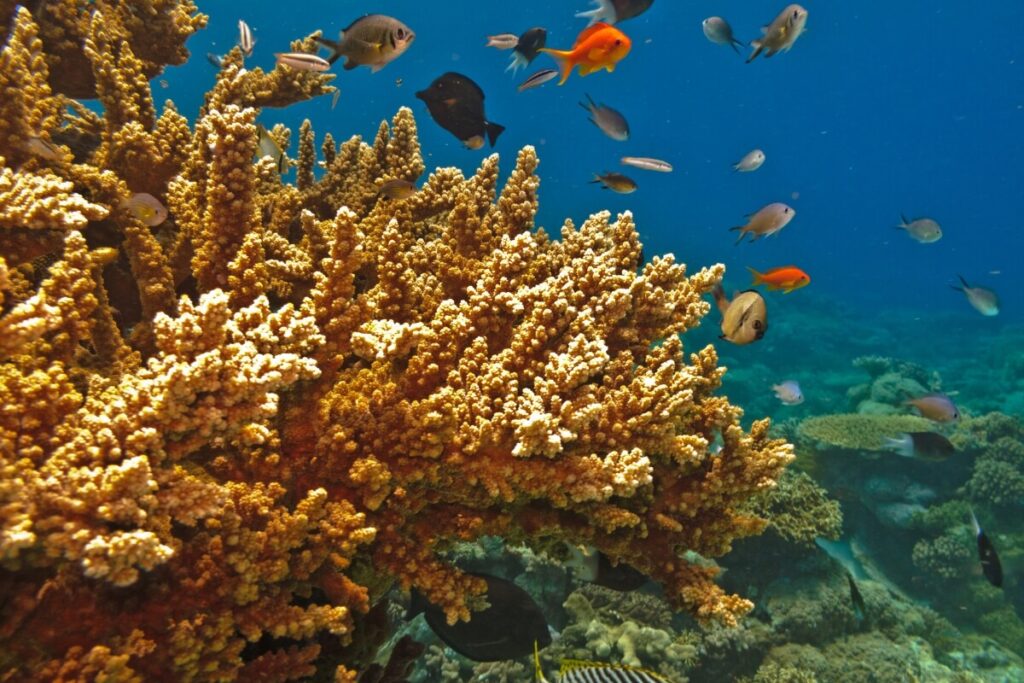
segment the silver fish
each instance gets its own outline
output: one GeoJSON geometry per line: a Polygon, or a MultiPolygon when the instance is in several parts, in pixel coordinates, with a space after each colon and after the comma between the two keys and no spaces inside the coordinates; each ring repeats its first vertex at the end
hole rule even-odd
{"type": "Polygon", "coordinates": [[[501,34],[488,36],[488,41],[485,47],[494,47],[501,50],[506,50],[515,48],[520,38],[514,34],[507,33],[505,34],[501,34]]]}
{"type": "Polygon", "coordinates": [[[941,239],[943,233],[939,224],[931,218],[919,218],[909,222],[906,217],[901,215],[901,222],[896,228],[905,230],[911,238],[920,243],[932,243],[941,239]]]}
{"type": "Polygon", "coordinates": [[[751,172],[760,168],[766,160],[766,154],[760,149],[754,149],[746,154],[746,155],[732,166],[734,170],[740,172],[751,172]]]}
{"type": "Polygon", "coordinates": [[[999,303],[997,295],[991,290],[980,287],[971,287],[962,276],[958,276],[962,286],[952,286],[952,288],[963,293],[972,307],[983,315],[989,317],[998,315],[999,311],[999,303]]]}
{"type": "Polygon", "coordinates": [[[775,393],[775,396],[785,405],[789,406],[802,404],[804,400],[804,396],[797,380],[786,380],[781,383],[776,385],[772,385],[772,389],[775,393]]]}
{"type": "Polygon", "coordinates": [[[238,44],[240,48],[245,56],[250,56],[253,50],[255,41],[250,28],[244,20],[239,20],[238,24],[239,32],[239,40],[238,44]]]}
{"type": "Polygon", "coordinates": [[[763,36],[759,39],[752,41],[751,45],[755,49],[745,62],[750,63],[764,50],[765,57],[769,58],[780,51],[789,51],[799,36],[804,32],[808,16],[807,10],[798,4],[790,4],[767,26],[762,28],[763,36]]]}
{"type": "Polygon", "coordinates": [[[276,61],[278,65],[284,65],[297,70],[312,71],[322,72],[330,69],[330,63],[326,60],[314,54],[308,53],[296,52],[294,53],[275,53],[276,61]]]}
{"type": "Polygon", "coordinates": [[[629,140],[630,132],[628,123],[623,115],[617,111],[605,105],[597,105],[590,96],[586,94],[587,102],[579,105],[589,112],[591,116],[590,121],[609,137],[618,141],[629,140]]]}
{"type": "Polygon", "coordinates": [[[517,87],[518,92],[522,92],[528,89],[535,88],[556,78],[559,74],[558,70],[554,69],[543,69],[533,74],[517,87]]]}
{"type": "Polygon", "coordinates": [[[673,171],[673,166],[667,162],[656,158],[623,156],[620,160],[622,164],[646,170],[667,173],[673,171]]]}
{"type": "Polygon", "coordinates": [[[748,233],[753,236],[751,241],[755,241],[760,237],[769,236],[783,229],[792,219],[796,214],[795,210],[783,203],[777,202],[767,205],[753,214],[749,216],[749,221],[744,226],[735,226],[729,229],[741,231],[736,243],[740,243],[748,233]]]}
{"type": "Polygon", "coordinates": [[[721,45],[729,45],[739,55],[739,50],[736,46],[743,47],[743,43],[734,37],[732,29],[728,22],[723,18],[716,16],[705,18],[702,23],[703,34],[713,43],[721,45]]]}
{"type": "Polygon", "coordinates": [[[315,39],[319,44],[332,50],[332,54],[327,61],[332,64],[342,56],[346,57],[343,69],[350,70],[362,65],[369,66],[374,74],[405,52],[415,39],[415,33],[402,22],[392,17],[379,14],[369,14],[358,19],[342,31],[337,42],[318,37],[315,39]]]}

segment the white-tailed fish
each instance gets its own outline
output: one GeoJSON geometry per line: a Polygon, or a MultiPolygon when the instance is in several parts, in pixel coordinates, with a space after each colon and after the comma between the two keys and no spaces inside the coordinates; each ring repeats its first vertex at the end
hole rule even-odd
{"type": "Polygon", "coordinates": [[[673,171],[673,166],[667,162],[656,158],[623,156],[620,160],[622,164],[645,170],[667,173],[673,171]]]}
{"type": "Polygon", "coordinates": [[[310,53],[296,52],[291,53],[275,53],[276,62],[280,65],[284,65],[297,70],[312,71],[322,72],[330,69],[330,63],[326,60],[316,55],[310,53]]]}
{"type": "Polygon", "coordinates": [[[654,0],[592,0],[596,8],[588,11],[578,12],[575,16],[589,19],[588,27],[600,21],[612,24],[638,16],[650,8],[654,0]]]}
{"type": "Polygon", "coordinates": [[[540,86],[558,77],[559,73],[556,69],[543,69],[533,74],[516,88],[520,92],[540,86]]]}
{"type": "Polygon", "coordinates": [[[541,49],[546,46],[547,30],[538,26],[524,32],[518,39],[514,49],[512,58],[506,70],[512,70],[514,75],[522,67],[528,66],[536,57],[541,49]]]}
{"type": "Polygon", "coordinates": [[[981,287],[971,287],[962,276],[958,276],[961,282],[961,286],[952,285],[952,288],[963,293],[972,307],[983,315],[989,317],[998,315],[999,311],[999,303],[997,295],[991,290],[981,287]]]}
{"type": "Polygon", "coordinates": [[[1003,581],[1003,574],[1000,560],[994,546],[981,527],[972,509],[969,508],[972,523],[976,536],[979,558],[985,578],[995,587],[1002,587],[1003,581]]]}
{"type": "Polygon", "coordinates": [[[805,399],[799,384],[796,380],[785,380],[779,384],[773,385],[771,389],[775,392],[775,396],[785,405],[790,406],[802,404],[805,399]]]}

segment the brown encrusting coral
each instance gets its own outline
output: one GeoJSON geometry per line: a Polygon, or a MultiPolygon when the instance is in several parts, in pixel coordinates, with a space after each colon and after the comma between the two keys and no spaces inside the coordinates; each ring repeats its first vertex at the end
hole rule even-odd
{"type": "MultiPolygon", "coordinates": [[[[12,679],[287,680],[321,673],[349,682],[360,665],[337,652],[358,633],[357,621],[391,582],[418,589],[455,619],[470,617],[467,599],[484,586],[442,559],[447,544],[490,534],[525,543],[558,539],[594,545],[614,559],[623,558],[664,585],[671,600],[703,619],[733,624],[752,604],[717,587],[712,564],[687,562],[685,551],[716,558],[736,539],[763,530],[764,521],[744,511],[742,502],[773,485],[792,456],[790,444],[769,438],[767,420],[740,429],[740,410],[715,394],[723,374],[712,346],[686,356],[679,335],[697,325],[710,306],[701,298],[723,277],[721,265],[690,274],[670,256],[639,265],[640,246],[631,215],[595,214],[578,226],[566,221],[557,240],[534,225],[539,183],[534,149],[522,149],[505,188],[498,190],[498,157],[488,157],[470,179],[455,169],[436,169],[410,199],[386,200],[377,191],[388,179],[418,180],[424,170],[412,114],[405,108],[367,144],[357,138],[321,146],[327,169],[316,178],[313,130],[301,131],[297,187],[285,183],[269,158],[255,163],[258,110],[326,92],[328,75],[241,71],[238,57],[227,60],[194,128],[170,104],[158,115],[146,83],[153,65],[179,62],[181,37],[203,23],[190,2],[149,2],[175,30],[142,58],[116,2],[42,3],[45,19],[14,11],[0,64],[34,64],[32,73],[0,78],[4,114],[0,178],[0,666],[12,679]],[[47,28],[73,10],[88,18],[74,21],[104,113],[98,117],[52,90],[46,65],[67,58],[47,28]],[[150,229],[125,207],[135,192],[149,192],[169,207],[168,220],[150,229]],[[89,148],[70,149],[71,140],[93,139],[89,148]]],[[[287,129],[269,132],[285,148],[287,129]]]]}

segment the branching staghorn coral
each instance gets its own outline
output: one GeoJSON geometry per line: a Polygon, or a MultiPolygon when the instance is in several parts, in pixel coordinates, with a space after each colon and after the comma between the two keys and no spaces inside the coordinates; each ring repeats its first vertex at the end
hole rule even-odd
{"type": "MultiPolygon", "coordinates": [[[[669,255],[638,267],[641,248],[631,215],[595,214],[578,226],[567,220],[557,240],[534,224],[539,182],[534,149],[521,150],[506,186],[498,189],[498,156],[487,157],[469,179],[456,169],[438,169],[405,201],[379,197],[379,186],[390,179],[418,180],[425,171],[411,111],[404,109],[367,144],[358,138],[322,145],[326,169],[314,174],[316,139],[310,126],[300,134],[296,187],[285,182],[269,158],[256,162],[258,109],[327,92],[325,75],[240,73],[239,54],[228,60],[193,127],[170,106],[158,117],[145,83],[149,68],[113,2],[96,2],[79,25],[104,115],[87,114],[41,80],[0,82],[3,97],[18,98],[6,126],[49,142],[62,130],[99,138],[86,160],[62,146],[3,140],[4,178],[25,177],[46,191],[0,195],[0,330],[6,331],[0,353],[0,586],[0,666],[17,678],[115,676],[128,680],[286,680],[317,675],[349,682],[365,664],[338,649],[361,635],[360,620],[391,582],[417,589],[455,618],[470,618],[469,601],[484,585],[442,559],[449,544],[495,534],[517,542],[562,540],[590,544],[661,581],[670,600],[706,621],[733,623],[752,606],[715,585],[712,558],[727,552],[733,539],[760,532],[766,524],[741,504],[772,487],[792,455],[789,444],[769,438],[767,420],[741,430],[739,409],[715,394],[723,374],[712,346],[686,356],[680,337],[710,310],[704,297],[724,274],[720,265],[690,274],[669,255]],[[166,201],[170,217],[155,231],[124,209],[127,198],[142,190],[166,201]],[[155,163],[138,177],[130,173],[142,154],[155,163]],[[32,215],[66,219],[74,219],[33,226],[32,215]]],[[[28,10],[15,12],[1,60],[11,64],[48,47],[28,10]]],[[[170,55],[193,17],[150,53],[170,55]]],[[[154,3],[168,17],[189,16],[189,3],[154,3]]],[[[290,132],[277,126],[270,134],[286,148],[290,132]]]]}

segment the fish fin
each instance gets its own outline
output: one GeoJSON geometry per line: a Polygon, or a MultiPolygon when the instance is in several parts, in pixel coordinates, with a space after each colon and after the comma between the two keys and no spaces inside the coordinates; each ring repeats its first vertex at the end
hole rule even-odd
{"type": "Polygon", "coordinates": [[[744,226],[735,226],[729,229],[731,231],[739,230],[740,234],[734,245],[737,245],[743,241],[747,234],[747,230],[744,230],[744,226]]]}
{"type": "Polygon", "coordinates": [[[963,286],[964,290],[965,289],[969,288],[969,285],[963,276],[958,274],[958,277],[963,286]]]}
{"type": "Polygon", "coordinates": [[[756,57],[760,55],[763,49],[763,43],[759,40],[755,40],[751,42],[751,46],[755,48],[754,49],[751,55],[747,58],[745,63],[749,63],[753,61],[756,57]]]}
{"type": "MultiPolygon", "coordinates": [[[[579,105],[591,114],[597,109],[597,105],[589,94],[585,93],[585,95],[587,102],[585,103],[581,101],[579,105]]],[[[588,119],[596,125],[593,118],[588,119]]]]}
{"type": "Polygon", "coordinates": [[[353,70],[359,66],[353,59],[349,58],[348,57],[343,67],[345,71],[353,70]]]}
{"type": "Polygon", "coordinates": [[[505,129],[505,127],[495,123],[489,122],[485,122],[485,128],[491,147],[494,146],[499,136],[505,129]]]}
{"type": "Polygon", "coordinates": [[[315,37],[314,39],[317,44],[331,50],[332,54],[327,59],[328,63],[332,64],[338,60],[341,55],[340,50],[340,44],[341,43],[320,37],[315,37]]]}
{"type": "Polygon", "coordinates": [[[761,27],[760,28],[762,35],[767,35],[770,28],[770,25],[765,25],[761,27]]]}
{"type": "Polygon", "coordinates": [[[371,73],[375,73],[379,71],[387,65],[385,64],[373,64],[375,65],[371,65],[371,73]]]}
{"type": "Polygon", "coordinates": [[[596,71],[600,70],[601,66],[594,65],[590,64],[586,64],[580,66],[579,72],[581,77],[590,75],[596,71]]]}
{"type": "Polygon", "coordinates": [[[756,286],[760,284],[764,283],[763,274],[757,271],[753,268],[748,266],[747,269],[751,274],[753,278],[752,286],[756,286]]]}
{"type": "Polygon", "coordinates": [[[560,79],[558,85],[563,85],[569,77],[570,73],[575,65],[571,58],[572,53],[569,51],[565,51],[546,48],[542,48],[538,51],[544,53],[551,55],[556,61],[558,65],[560,73],[560,79]]]}
{"type": "Polygon", "coordinates": [[[576,13],[576,17],[589,19],[588,27],[606,19],[613,20],[616,15],[614,7],[610,0],[594,0],[594,3],[598,6],[594,9],[576,13]]]}
{"type": "Polygon", "coordinates": [[[745,43],[733,37],[730,42],[730,45],[736,54],[740,54],[739,47],[746,47],[745,43]]]}
{"type": "Polygon", "coordinates": [[[529,61],[518,52],[514,52],[511,60],[505,71],[511,70],[514,76],[518,71],[519,69],[528,65],[529,61]]]}
{"type": "Polygon", "coordinates": [[[539,649],[538,642],[534,639],[534,663],[535,681],[538,683],[547,683],[546,679],[544,676],[539,656],[539,649]]]}

